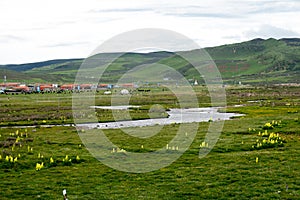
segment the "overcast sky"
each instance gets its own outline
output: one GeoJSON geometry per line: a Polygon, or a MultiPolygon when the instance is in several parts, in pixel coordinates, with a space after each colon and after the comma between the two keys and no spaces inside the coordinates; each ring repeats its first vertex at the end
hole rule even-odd
{"type": "Polygon", "coordinates": [[[85,58],[102,42],[120,33],[140,28],[162,28],[172,30],[183,34],[197,42],[202,47],[206,47],[239,42],[257,38],[269,38],[300,37],[300,0],[294,0],[167,0],[60,0],[43,1],[39,0],[0,0],[0,64],[34,62],[62,58],[85,58]]]}

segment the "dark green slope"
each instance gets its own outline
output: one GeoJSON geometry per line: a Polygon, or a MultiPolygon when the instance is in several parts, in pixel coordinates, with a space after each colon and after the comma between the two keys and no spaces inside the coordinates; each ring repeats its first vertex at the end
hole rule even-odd
{"type": "MultiPolygon", "coordinates": [[[[300,39],[294,38],[277,40],[272,38],[266,40],[260,39],[256,39],[242,43],[225,45],[205,49],[217,66],[221,74],[224,81],[228,83],[235,83],[239,82],[246,83],[259,83],[263,84],[293,82],[299,82],[300,70],[299,68],[300,64],[300,39]]],[[[197,77],[197,73],[190,64],[185,61],[178,56],[173,56],[173,57],[161,60],[160,63],[172,66],[187,77],[189,78],[193,78],[197,77]]]]}
{"type": "Polygon", "coordinates": [[[52,60],[40,62],[32,63],[20,64],[16,64],[0,65],[0,68],[5,68],[11,70],[22,72],[23,71],[27,71],[31,70],[35,68],[40,68],[45,66],[54,65],[62,64],[67,62],[71,62],[81,60],[83,59],[58,59],[56,60],[52,60]]]}
{"type": "Polygon", "coordinates": [[[75,76],[72,73],[60,74],[59,73],[55,74],[53,69],[58,72],[60,70],[65,72],[78,69],[83,59],[60,59],[58,60],[53,60],[41,62],[34,63],[18,64],[0,65],[0,82],[5,75],[8,81],[12,81],[29,83],[38,82],[69,82],[73,80],[75,76]]]}

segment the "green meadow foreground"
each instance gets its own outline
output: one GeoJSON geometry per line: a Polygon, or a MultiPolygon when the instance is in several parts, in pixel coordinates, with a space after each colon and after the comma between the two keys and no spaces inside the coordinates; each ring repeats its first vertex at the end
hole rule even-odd
{"type": "MultiPolygon", "coordinates": [[[[227,108],[220,111],[243,113],[245,116],[226,121],[221,135],[218,142],[206,157],[199,159],[199,148],[207,148],[203,141],[209,124],[218,122],[200,122],[197,135],[189,149],[177,160],[170,165],[157,171],[139,174],[122,172],[109,168],[94,158],[83,145],[75,128],[71,125],[63,126],[43,127],[49,124],[72,124],[71,94],[64,94],[0,95],[0,127],[0,178],[0,199],[62,199],[62,190],[67,189],[69,199],[300,199],[300,126],[299,116],[300,108],[299,87],[277,87],[235,87],[227,88],[227,108]],[[26,124],[31,127],[13,127],[26,124]],[[237,108],[233,105],[244,105],[237,108]]],[[[173,124],[164,127],[157,135],[147,139],[141,139],[132,137],[119,130],[105,130],[107,137],[122,149],[133,152],[149,152],[165,146],[176,134],[179,124],[173,124]]],[[[176,97],[170,93],[154,88],[150,93],[134,94],[131,99],[131,103],[135,105],[144,105],[139,109],[130,110],[131,116],[136,119],[143,119],[147,118],[148,109],[154,104],[160,104],[167,108],[176,107],[176,97]]],[[[200,99],[199,106],[204,107],[209,106],[209,100],[206,89],[199,86],[195,89],[200,99]]],[[[111,112],[107,110],[97,110],[98,121],[112,121],[111,112]]],[[[96,95],[96,105],[109,105],[109,97],[100,93],[96,95]]],[[[161,116],[166,117],[164,112],[157,111],[155,116],[161,116]]],[[[113,156],[120,152],[112,152],[113,156]]],[[[127,152],[121,152],[124,157],[127,152]]],[[[196,125],[191,122],[190,126],[196,125]]]]}

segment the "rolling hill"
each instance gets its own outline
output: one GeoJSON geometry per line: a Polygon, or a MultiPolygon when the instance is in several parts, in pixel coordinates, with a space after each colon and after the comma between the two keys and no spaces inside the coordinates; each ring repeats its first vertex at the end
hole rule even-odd
{"type": "MultiPolygon", "coordinates": [[[[262,39],[256,39],[240,43],[224,45],[216,47],[204,48],[212,58],[216,64],[220,72],[225,83],[231,84],[240,82],[250,84],[290,83],[299,83],[300,71],[300,39],[296,38],[286,38],[277,40],[271,38],[266,40],[262,39]]],[[[84,59],[61,59],[59,60],[53,60],[42,62],[14,65],[0,65],[0,77],[7,76],[7,81],[14,81],[30,83],[35,82],[44,82],[67,83],[73,83],[77,72],[84,59]]],[[[195,78],[201,82],[201,77],[192,66],[192,65],[175,53],[169,52],[153,52],[151,53],[127,53],[119,57],[110,65],[104,73],[101,81],[106,82],[114,82],[120,78],[123,74],[137,66],[154,63],[169,66],[175,69],[188,79],[192,80],[195,78]]],[[[103,54],[99,56],[106,59],[114,54],[103,54]]],[[[197,55],[197,49],[190,52],[197,55]]],[[[97,66],[93,69],[87,69],[92,71],[102,66],[97,66]]],[[[195,60],[199,59],[195,56],[195,60]]]]}

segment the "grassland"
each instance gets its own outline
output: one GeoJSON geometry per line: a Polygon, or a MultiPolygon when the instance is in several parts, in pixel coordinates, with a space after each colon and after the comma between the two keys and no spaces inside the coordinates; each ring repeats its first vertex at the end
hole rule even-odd
{"type": "MultiPolygon", "coordinates": [[[[177,160],[170,165],[159,170],[143,174],[121,172],[107,167],[97,160],[86,150],[73,126],[57,126],[46,128],[38,125],[45,124],[67,124],[72,123],[71,94],[41,94],[8,96],[0,95],[1,113],[1,126],[9,126],[0,130],[0,153],[1,157],[0,164],[0,199],[62,199],[62,190],[67,189],[69,199],[300,199],[300,145],[299,116],[300,108],[299,87],[247,87],[226,87],[228,107],[222,111],[243,113],[245,116],[226,121],[221,135],[217,143],[212,150],[206,157],[199,159],[199,151],[207,130],[209,122],[199,123],[199,127],[196,137],[188,150],[177,160]],[[283,145],[264,146],[259,149],[253,148],[262,138],[261,134],[267,130],[268,134],[277,132],[284,141],[283,145]],[[35,126],[28,128],[14,128],[10,126],[24,124],[35,126]],[[36,171],[36,164],[44,162],[44,167],[36,171]],[[6,156],[11,156],[14,162],[6,161],[6,156]],[[267,122],[274,125],[266,128],[267,122]],[[233,105],[244,105],[237,108],[233,105]]],[[[120,147],[128,151],[141,152],[153,151],[172,139],[179,125],[173,124],[164,127],[159,134],[147,139],[139,139],[126,135],[120,130],[106,130],[104,134],[120,147]]],[[[177,106],[175,96],[168,91],[157,89],[147,93],[132,96],[131,101],[136,105],[144,105],[144,112],[137,117],[146,117],[147,109],[154,104],[160,104],[167,108],[177,106]]],[[[199,106],[209,106],[206,87],[195,87],[200,101],[199,106]]],[[[109,97],[100,93],[96,95],[96,105],[109,105],[109,97]]],[[[103,119],[109,118],[108,112],[103,119]]],[[[192,123],[188,126],[196,126],[192,123]]]]}

